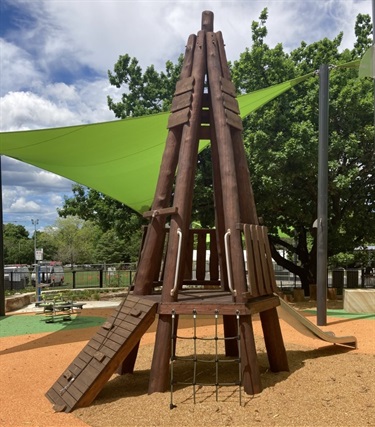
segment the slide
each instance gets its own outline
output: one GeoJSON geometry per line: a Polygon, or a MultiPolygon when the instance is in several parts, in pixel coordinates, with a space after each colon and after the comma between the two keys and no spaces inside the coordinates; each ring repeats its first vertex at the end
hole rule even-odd
{"type": "Polygon", "coordinates": [[[347,346],[354,348],[357,348],[357,339],[353,336],[344,336],[338,337],[332,332],[325,332],[323,331],[313,323],[306,318],[282,299],[280,298],[280,305],[278,309],[279,318],[290,324],[294,328],[301,333],[305,335],[313,338],[317,338],[330,343],[335,344],[339,344],[347,346]]]}

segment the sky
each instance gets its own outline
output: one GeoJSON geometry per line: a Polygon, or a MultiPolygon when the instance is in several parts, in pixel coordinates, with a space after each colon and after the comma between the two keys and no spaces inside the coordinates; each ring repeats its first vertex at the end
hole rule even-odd
{"type": "MultiPolygon", "coordinates": [[[[352,48],[355,40],[354,27],[356,16],[360,13],[372,15],[372,0],[256,0],[236,1],[122,0],[0,0],[0,131],[20,131],[108,121],[117,119],[107,106],[107,94],[119,101],[122,91],[111,86],[108,81],[108,70],[112,70],[119,56],[127,54],[138,59],[143,70],[152,64],[160,71],[165,69],[165,63],[169,60],[175,62],[180,54],[184,52],[188,36],[200,31],[202,11],[207,10],[214,12],[214,31],[222,31],[228,60],[235,61],[246,48],[251,48],[251,22],[259,18],[260,12],[267,6],[268,12],[266,43],[271,47],[281,42],[286,52],[299,46],[301,42],[312,43],[326,37],[331,39],[343,31],[342,49],[352,48]]],[[[3,220],[24,226],[31,233],[35,230],[31,220],[38,220],[38,231],[54,223],[58,216],[57,209],[63,206],[64,196],[71,197],[72,182],[66,179],[7,157],[2,157],[3,209],[3,220]]]]}

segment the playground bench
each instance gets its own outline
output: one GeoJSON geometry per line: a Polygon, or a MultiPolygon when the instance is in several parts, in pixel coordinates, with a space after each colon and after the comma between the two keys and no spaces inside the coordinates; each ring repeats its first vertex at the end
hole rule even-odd
{"type": "Polygon", "coordinates": [[[83,308],[84,303],[78,303],[71,301],[60,300],[55,298],[51,299],[52,300],[46,299],[41,302],[37,302],[36,305],[38,307],[43,308],[43,315],[44,313],[46,323],[53,323],[55,320],[60,319],[67,321],[71,320],[71,315],[75,313],[79,313],[83,308]]]}

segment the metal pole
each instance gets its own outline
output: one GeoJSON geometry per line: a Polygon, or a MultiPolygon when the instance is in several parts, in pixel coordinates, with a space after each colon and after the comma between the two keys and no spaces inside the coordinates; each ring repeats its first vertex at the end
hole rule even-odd
{"type": "Polygon", "coordinates": [[[328,65],[325,64],[320,66],[319,75],[319,138],[318,173],[318,186],[317,229],[317,326],[323,326],[327,324],[327,239],[328,195],[328,139],[329,117],[329,74],[328,65]]]}
{"type": "Polygon", "coordinates": [[[1,250],[0,259],[0,316],[5,316],[5,290],[4,269],[4,254],[3,231],[3,214],[2,191],[2,170],[1,168],[2,156],[0,156],[0,227],[1,225],[0,234],[0,246],[1,250]]]}
{"type": "Polygon", "coordinates": [[[34,255],[35,275],[35,284],[36,296],[36,300],[38,303],[41,299],[40,277],[39,274],[39,265],[37,259],[36,253],[37,249],[37,225],[40,221],[37,219],[31,219],[31,221],[34,226],[34,255]]]}
{"type": "MultiPolygon", "coordinates": [[[[372,15],[373,33],[373,50],[372,54],[375,55],[375,51],[374,53],[375,47],[375,0],[372,0],[372,15]]],[[[373,79],[374,83],[374,127],[375,125],[375,78],[373,79]]],[[[375,141],[375,136],[374,138],[374,143],[375,141]]],[[[374,57],[373,60],[374,62],[374,57]]],[[[374,64],[373,65],[374,67],[374,64]]]]}

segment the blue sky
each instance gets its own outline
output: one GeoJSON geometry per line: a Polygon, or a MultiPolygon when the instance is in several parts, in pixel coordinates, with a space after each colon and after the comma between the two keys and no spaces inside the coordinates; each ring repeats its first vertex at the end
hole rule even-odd
{"type": "MultiPolygon", "coordinates": [[[[269,12],[267,44],[272,47],[281,42],[287,52],[299,46],[302,41],[310,43],[326,37],[333,38],[341,31],[345,32],[342,48],[353,48],[355,18],[360,13],[372,14],[372,0],[325,0],[199,1],[157,0],[153,1],[103,0],[0,0],[0,131],[36,129],[115,120],[105,101],[108,94],[118,100],[122,91],[109,86],[107,74],[120,55],[127,54],[138,59],[143,69],[152,64],[161,71],[168,60],[175,61],[184,48],[189,35],[200,30],[202,10],[213,10],[215,31],[222,30],[228,60],[236,60],[247,47],[251,48],[251,21],[257,20],[262,9],[267,7],[269,12]]],[[[39,228],[53,224],[57,216],[56,209],[62,206],[64,195],[71,196],[71,181],[3,156],[2,165],[4,222],[15,222],[23,225],[32,233],[31,219],[39,219],[39,228]]]]}

